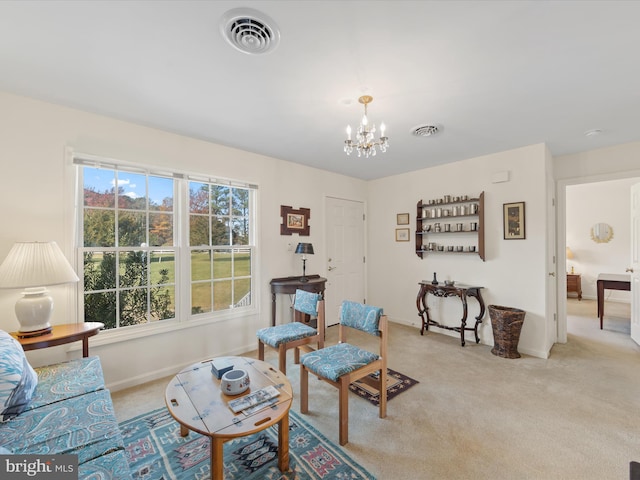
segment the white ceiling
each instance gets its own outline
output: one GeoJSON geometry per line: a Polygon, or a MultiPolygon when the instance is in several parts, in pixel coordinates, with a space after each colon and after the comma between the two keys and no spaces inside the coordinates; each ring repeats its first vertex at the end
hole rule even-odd
{"type": "Polygon", "coordinates": [[[0,89],[359,178],[373,179],[546,141],[554,156],[640,140],[640,27],[640,1],[226,1],[6,1],[0,1],[0,89]],[[219,23],[225,12],[236,7],[251,7],[274,19],[282,35],[276,50],[261,56],[239,53],[222,38],[219,23]],[[356,99],[365,92],[375,97],[369,108],[370,121],[386,123],[391,149],[372,158],[347,157],[342,150],[346,124],[356,125],[363,112],[356,99]],[[441,132],[431,137],[412,137],[412,128],[426,123],[440,126],[441,132]],[[602,129],[601,136],[584,136],[591,129],[602,129]]]}

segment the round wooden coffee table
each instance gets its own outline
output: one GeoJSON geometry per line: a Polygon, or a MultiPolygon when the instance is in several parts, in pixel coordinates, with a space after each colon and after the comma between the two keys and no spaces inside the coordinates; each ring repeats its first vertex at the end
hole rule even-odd
{"type": "Polygon", "coordinates": [[[242,369],[248,372],[250,379],[250,389],[242,394],[235,396],[225,395],[220,388],[220,381],[211,371],[212,359],[197,363],[183,369],[169,383],[165,392],[165,401],[170,414],[181,426],[181,435],[186,436],[190,430],[211,437],[211,479],[222,480],[224,475],[223,454],[223,443],[233,438],[250,435],[278,423],[278,467],[282,473],[289,470],[289,411],[293,398],[292,386],[285,375],[268,363],[250,358],[240,357],[221,357],[232,363],[235,369],[242,369]],[[235,414],[228,405],[229,401],[242,397],[270,385],[274,386],[280,392],[273,404],[269,404],[264,408],[248,415],[242,412],[235,414]]]}

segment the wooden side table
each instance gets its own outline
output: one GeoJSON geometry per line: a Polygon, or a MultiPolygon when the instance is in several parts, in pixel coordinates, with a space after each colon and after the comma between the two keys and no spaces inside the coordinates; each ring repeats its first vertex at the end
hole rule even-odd
{"type": "Polygon", "coordinates": [[[582,297],[581,282],[581,275],[579,274],[567,273],[566,276],[567,289],[567,293],[576,293],[579,301],[582,297]]]}
{"type": "Polygon", "coordinates": [[[81,323],[54,325],[50,333],[34,337],[20,338],[19,332],[11,332],[11,334],[21,344],[24,351],[28,351],[71,343],[77,341],[82,341],[83,347],[83,357],[88,357],[89,353],[88,338],[98,334],[99,330],[103,329],[105,324],[98,322],[85,322],[81,323]]]}
{"type": "MultiPolygon", "coordinates": [[[[300,277],[291,277],[275,278],[270,281],[272,297],[271,327],[276,325],[276,294],[295,294],[296,290],[299,289],[314,293],[318,293],[324,297],[325,286],[327,279],[319,276],[320,275],[307,275],[307,282],[302,282],[300,277]]],[[[309,316],[304,314],[304,321],[309,322],[309,316]]]]}

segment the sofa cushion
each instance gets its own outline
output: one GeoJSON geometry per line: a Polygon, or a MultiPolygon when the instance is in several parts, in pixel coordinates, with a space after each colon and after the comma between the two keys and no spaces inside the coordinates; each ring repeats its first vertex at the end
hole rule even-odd
{"type": "Polygon", "coordinates": [[[105,388],[101,363],[99,357],[86,357],[42,367],[35,368],[38,378],[38,384],[35,390],[31,401],[26,410],[28,410],[105,388]]]}
{"type": "Polygon", "coordinates": [[[0,436],[3,440],[3,445],[15,454],[77,454],[79,465],[100,456],[124,447],[108,390],[100,390],[27,411],[0,426],[0,436]]]}
{"type": "Polygon", "coordinates": [[[0,330],[0,364],[0,422],[6,422],[25,410],[29,404],[38,381],[36,373],[30,365],[19,342],[6,332],[0,330]]]}
{"type": "Polygon", "coordinates": [[[78,467],[78,478],[85,480],[131,480],[131,474],[127,460],[123,450],[118,450],[81,464],[78,467]]]}

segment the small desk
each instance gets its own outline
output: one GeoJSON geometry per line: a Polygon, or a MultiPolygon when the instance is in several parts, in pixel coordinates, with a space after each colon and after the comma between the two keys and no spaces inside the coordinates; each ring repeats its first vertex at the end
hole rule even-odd
{"type": "Polygon", "coordinates": [[[604,303],[604,289],[631,291],[631,276],[628,274],[599,274],[597,278],[597,303],[598,315],[600,322],[600,329],[603,329],[604,303]]]}
{"type": "Polygon", "coordinates": [[[34,337],[22,338],[19,337],[19,332],[12,332],[11,335],[18,340],[24,351],[28,351],[55,346],[61,345],[77,341],[82,341],[83,357],[88,357],[89,351],[88,338],[98,334],[99,330],[103,329],[105,324],[98,322],[84,322],[82,323],[54,325],[50,333],[34,337]]]}
{"type": "MultiPolygon", "coordinates": [[[[320,294],[324,297],[326,278],[323,278],[318,275],[309,275],[305,277],[309,280],[303,283],[300,279],[303,277],[291,277],[275,278],[270,281],[272,297],[271,327],[276,325],[276,294],[295,294],[297,289],[320,294]]],[[[304,319],[308,322],[308,317],[304,319]]]]}
{"type": "Polygon", "coordinates": [[[436,285],[426,281],[419,282],[420,288],[416,301],[418,313],[422,320],[421,335],[428,329],[429,325],[433,325],[441,328],[455,331],[460,333],[461,346],[465,346],[465,331],[474,331],[476,343],[480,341],[478,334],[478,326],[482,321],[485,311],[485,306],[480,291],[483,287],[460,284],[456,284],[452,286],[447,286],[440,283],[436,285]],[[461,319],[461,325],[458,327],[450,327],[442,324],[430,318],[429,311],[427,304],[427,296],[429,293],[437,297],[445,297],[456,296],[460,298],[463,306],[463,315],[461,319]],[[480,310],[479,315],[475,317],[476,321],[474,327],[466,327],[468,309],[467,306],[467,297],[472,297],[476,299],[480,306],[480,310]]]}
{"type": "Polygon", "coordinates": [[[228,396],[220,390],[220,381],[211,372],[212,359],[197,363],[183,369],[169,382],[165,392],[165,402],[170,414],[181,425],[180,432],[182,436],[188,436],[189,430],[210,437],[211,480],[222,480],[224,475],[223,456],[223,443],[233,438],[249,435],[266,429],[274,424],[278,424],[278,466],[281,472],[286,472],[289,468],[289,412],[293,399],[292,387],[286,376],[268,363],[250,358],[238,357],[224,357],[232,363],[235,369],[244,369],[250,376],[250,391],[236,396],[228,396]],[[229,401],[270,385],[275,386],[280,392],[275,403],[247,416],[242,412],[235,414],[228,406],[229,401]]]}

